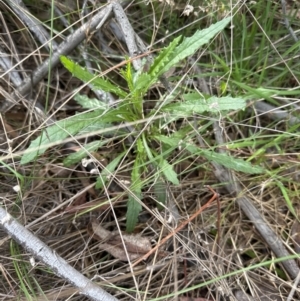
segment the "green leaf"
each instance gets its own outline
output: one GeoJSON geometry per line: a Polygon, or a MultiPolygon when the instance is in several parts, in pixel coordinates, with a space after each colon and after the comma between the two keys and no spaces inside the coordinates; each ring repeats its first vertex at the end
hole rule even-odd
{"type": "Polygon", "coordinates": [[[166,160],[162,159],[158,164],[162,172],[168,181],[169,181],[175,185],[179,185],[179,181],[178,180],[177,175],[173,168],[166,160]]]}
{"type": "Polygon", "coordinates": [[[253,165],[249,162],[242,160],[244,159],[235,158],[225,153],[219,153],[212,151],[200,148],[194,145],[184,142],[180,137],[176,137],[176,133],[171,137],[167,137],[162,135],[156,136],[156,139],[169,146],[174,147],[180,145],[184,149],[188,150],[191,154],[202,156],[206,158],[210,161],[213,161],[230,169],[246,173],[253,174],[259,174],[264,172],[264,169],[262,167],[253,165]]]}
{"type": "Polygon", "coordinates": [[[125,98],[128,94],[117,86],[113,84],[109,81],[102,78],[91,73],[86,69],[82,67],[65,56],[60,56],[60,60],[66,69],[70,71],[73,75],[74,76],[86,83],[90,83],[96,90],[98,89],[102,90],[106,92],[110,92],[114,93],[119,96],[125,98]]]}
{"type": "Polygon", "coordinates": [[[211,151],[199,148],[196,146],[190,144],[186,144],[186,149],[193,154],[201,155],[209,160],[224,166],[230,169],[231,169],[249,174],[260,174],[264,172],[263,168],[259,166],[254,166],[249,162],[242,160],[244,159],[235,158],[225,153],[218,153],[211,151]]]}
{"type": "Polygon", "coordinates": [[[155,59],[151,66],[150,67],[148,74],[150,74],[152,79],[157,80],[160,75],[162,74],[165,69],[166,64],[170,62],[170,57],[173,57],[173,52],[175,48],[178,44],[181,39],[180,35],[179,37],[175,38],[167,47],[163,49],[155,59]]]}
{"type": "Polygon", "coordinates": [[[109,106],[105,103],[102,101],[97,100],[99,99],[94,98],[90,98],[85,95],[77,94],[74,96],[74,100],[85,109],[97,109],[108,110],[109,108],[109,106]]]}
{"type": "Polygon", "coordinates": [[[150,80],[151,82],[151,77],[150,75],[146,73],[143,73],[139,75],[136,81],[135,83],[134,81],[134,91],[132,92],[140,91],[143,93],[141,94],[146,93],[146,92],[149,86],[150,80]]]}
{"type": "Polygon", "coordinates": [[[176,47],[172,53],[171,57],[168,58],[168,62],[160,69],[157,75],[158,76],[167,71],[173,66],[179,62],[187,57],[192,55],[202,46],[208,42],[228,25],[232,17],[228,17],[214,24],[207,28],[202,30],[198,30],[193,36],[186,38],[176,47]]]}
{"type": "Polygon", "coordinates": [[[186,38],[179,44],[181,36],[174,39],[167,47],[163,49],[160,53],[155,59],[147,73],[151,75],[151,79],[148,83],[147,88],[157,81],[160,76],[178,63],[182,60],[189,56],[193,55],[200,47],[207,43],[217,34],[227,26],[231,19],[232,18],[226,18],[212,25],[208,28],[201,30],[197,31],[193,36],[186,38]]]}
{"type": "Polygon", "coordinates": [[[87,130],[91,125],[97,124],[97,129],[106,128],[110,126],[110,125],[106,123],[103,115],[103,110],[98,110],[91,112],[78,114],[69,118],[62,120],[57,122],[53,125],[44,130],[41,135],[32,141],[28,149],[26,150],[21,159],[21,164],[25,164],[30,162],[36,158],[37,156],[42,154],[50,147],[64,142],[64,141],[69,135],[73,136],[80,132],[87,130]]]}
{"type": "MultiPolygon", "coordinates": [[[[131,195],[129,195],[129,199],[127,204],[126,223],[126,231],[130,233],[131,232],[133,231],[138,221],[138,216],[142,209],[140,202],[139,202],[131,195]]],[[[131,185],[131,190],[138,199],[141,199],[142,195],[142,187],[141,170],[141,166],[139,156],[137,156],[136,160],[135,160],[131,176],[132,186],[131,185]]]]}
{"type": "Polygon", "coordinates": [[[166,184],[159,178],[158,178],[153,185],[154,187],[154,193],[157,200],[157,205],[158,209],[163,209],[163,206],[161,206],[166,204],[167,197],[166,184]]]}
{"type": "Polygon", "coordinates": [[[134,71],[132,70],[132,66],[130,61],[129,58],[130,57],[125,57],[128,62],[126,65],[126,67],[120,71],[121,75],[123,76],[126,81],[130,92],[134,91],[133,90],[133,75],[134,71]]]}
{"type": "MultiPolygon", "coordinates": [[[[129,233],[131,233],[134,229],[138,221],[138,216],[142,209],[142,207],[140,203],[135,200],[136,199],[131,196],[129,196],[129,199],[127,203],[126,223],[126,231],[129,233]]],[[[140,195],[135,195],[140,198],[142,196],[140,195]]]]}
{"type": "MultiPolygon", "coordinates": [[[[188,124],[188,126],[182,126],[182,128],[176,131],[170,135],[169,136],[161,135],[155,135],[153,138],[160,142],[161,142],[169,147],[170,149],[169,145],[172,148],[177,147],[175,148],[181,147],[181,146],[185,139],[190,139],[192,138],[191,134],[191,128],[188,124]]],[[[192,131],[193,132],[194,132],[194,128],[192,131]]],[[[184,143],[183,146],[185,145],[184,143]]]]}
{"type": "Polygon", "coordinates": [[[68,167],[72,165],[77,163],[87,156],[90,154],[88,153],[95,151],[107,143],[107,141],[94,141],[92,142],[84,145],[84,147],[80,150],[75,152],[67,156],[69,157],[65,158],[63,162],[64,166],[68,167]]]}
{"type": "Polygon", "coordinates": [[[104,184],[107,183],[109,177],[111,173],[115,173],[114,172],[118,166],[121,160],[124,156],[126,152],[123,152],[120,154],[109,163],[106,167],[101,173],[99,177],[97,179],[95,187],[97,189],[102,189],[104,184]]]}
{"type": "Polygon", "coordinates": [[[246,101],[242,98],[234,98],[230,96],[223,97],[219,97],[213,96],[205,100],[199,93],[192,93],[190,94],[182,95],[185,101],[172,104],[165,106],[163,109],[164,112],[169,112],[177,116],[190,116],[195,113],[199,113],[200,114],[206,112],[219,113],[220,111],[237,110],[244,109],[246,106],[246,101]]]}
{"type": "Polygon", "coordinates": [[[231,82],[237,85],[242,89],[249,92],[246,94],[247,99],[251,99],[256,98],[254,99],[259,99],[263,98],[272,100],[273,95],[277,95],[290,96],[299,95],[300,91],[299,89],[288,90],[284,89],[283,90],[269,89],[263,87],[255,88],[249,86],[244,83],[232,80],[231,82]]]}

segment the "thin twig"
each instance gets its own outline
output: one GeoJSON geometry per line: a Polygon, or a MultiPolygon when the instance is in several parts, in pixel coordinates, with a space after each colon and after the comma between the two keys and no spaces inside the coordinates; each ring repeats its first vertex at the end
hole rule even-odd
{"type": "MultiPolygon", "coordinates": [[[[5,71],[9,70],[13,70],[14,68],[12,61],[11,55],[7,54],[4,49],[0,46],[0,67],[5,71]]],[[[18,71],[11,71],[8,75],[11,81],[16,87],[20,85],[22,82],[21,76],[20,75],[18,71]]]]}
{"type": "MultiPolygon", "coordinates": [[[[0,47],[0,65],[4,71],[5,72],[9,70],[8,76],[11,81],[14,85],[16,87],[20,86],[22,84],[22,80],[20,75],[18,71],[12,69],[16,69],[12,62],[12,61],[13,60],[8,58],[12,56],[10,55],[9,55],[3,50],[1,46],[0,47]]],[[[37,116],[39,116],[42,120],[46,120],[45,122],[46,124],[50,124],[54,122],[53,119],[45,116],[44,111],[45,111],[43,105],[38,101],[37,100],[34,104],[34,108],[33,108],[37,116]]],[[[10,97],[12,96],[8,95],[8,98],[11,99],[10,97]]],[[[3,92],[2,90],[2,93],[6,96],[3,92]]]]}
{"type": "MultiPolygon", "coordinates": [[[[112,94],[99,89],[95,89],[90,82],[88,85],[100,101],[105,101],[103,102],[112,104],[116,101],[115,100],[112,94]]],[[[83,45],[80,45],[79,48],[81,55],[84,60],[87,70],[92,74],[94,74],[94,69],[93,71],[92,65],[89,59],[88,60],[88,55],[85,49],[87,47],[83,45]]],[[[65,17],[63,13],[57,8],[55,10],[56,12],[59,16],[63,23],[66,28],[70,28],[71,33],[75,32],[74,31],[72,27],[70,26],[69,22],[65,17]]],[[[87,7],[84,7],[87,5],[83,5],[81,16],[82,19],[84,19],[87,17],[85,16],[90,14],[90,12],[87,7]]],[[[100,26],[101,22],[97,27],[100,26]]],[[[101,41],[102,45],[103,41],[101,41]]]]}
{"type": "MultiPolygon", "coordinates": [[[[135,33],[123,9],[118,0],[112,0],[110,1],[113,6],[113,10],[117,20],[121,27],[123,32],[130,56],[136,56],[140,51],[143,53],[149,53],[144,43],[140,37],[135,33]]],[[[171,92],[172,89],[167,79],[164,75],[161,75],[159,79],[167,91],[171,92]]],[[[141,60],[133,61],[133,65],[136,70],[139,70],[142,66],[141,60]]],[[[150,53],[148,58],[150,63],[154,60],[150,53]]]]}
{"type": "Polygon", "coordinates": [[[292,286],[292,288],[288,296],[287,301],[292,301],[293,295],[294,297],[295,292],[297,289],[299,285],[300,279],[300,274],[299,272],[292,286]]]}
{"type": "Polygon", "coordinates": [[[287,299],[285,300],[287,301],[291,301],[294,299],[292,299],[295,293],[295,292],[299,286],[300,278],[300,272],[297,276],[297,277],[294,282],[291,290],[287,299]]]}
{"type": "Polygon", "coordinates": [[[293,116],[289,113],[284,110],[280,109],[288,106],[291,106],[291,102],[279,108],[273,106],[263,101],[257,101],[253,104],[255,108],[259,114],[258,116],[263,115],[267,115],[269,119],[276,120],[287,120],[287,122],[291,125],[299,124],[300,123],[300,119],[297,117],[293,116]]]}

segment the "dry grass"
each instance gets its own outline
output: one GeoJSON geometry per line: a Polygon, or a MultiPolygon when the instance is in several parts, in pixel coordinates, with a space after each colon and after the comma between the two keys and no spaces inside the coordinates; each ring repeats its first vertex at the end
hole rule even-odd
{"type": "MultiPolygon", "coordinates": [[[[31,140],[39,134],[41,129],[51,118],[59,120],[82,110],[72,98],[74,90],[82,86],[81,93],[94,97],[93,91],[71,75],[59,65],[24,97],[11,110],[0,116],[1,132],[0,139],[1,155],[6,157],[11,170],[4,165],[0,167],[1,203],[10,213],[74,267],[120,300],[151,300],[171,294],[166,300],[186,300],[185,296],[195,300],[245,300],[242,291],[257,298],[252,300],[286,300],[291,288],[291,282],[279,263],[243,272],[243,268],[273,259],[274,255],[256,230],[237,206],[235,199],[215,177],[210,164],[201,158],[190,158],[182,151],[174,152],[172,164],[177,161],[175,168],[179,175],[180,185],[176,187],[170,186],[171,198],[178,208],[182,222],[208,201],[212,195],[204,185],[211,185],[219,192],[221,208],[220,229],[218,229],[218,212],[216,203],[205,210],[183,230],[178,233],[161,248],[169,254],[151,256],[148,260],[131,270],[129,264],[114,258],[107,252],[99,249],[98,242],[86,231],[91,219],[96,218],[107,230],[125,229],[127,192],[112,185],[100,191],[94,188],[95,178],[81,166],[64,167],[62,163],[65,153],[64,146],[52,148],[34,162],[25,166],[20,165],[18,155],[24,151],[31,140]],[[33,104],[42,105],[46,113],[37,114],[33,104]],[[217,278],[237,270],[241,272],[222,279],[217,278]],[[18,194],[12,189],[18,184],[22,187],[18,194]],[[216,280],[201,287],[196,286],[212,279],[216,280]],[[20,180],[15,174],[20,174],[25,181],[20,180]]],[[[256,158],[258,163],[260,159],[270,173],[260,176],[238,175],[244,192],[254,203],[269,225],[284,241],[290,252],[294,252],[290,232],[294,219],[288,208],[281,190],[272,180],[272,176],[282,178],[292,204],[298,204],[298,136],[291,141],[287,137],[278,150],[270,148],[268,153],[256,158]]],[[[60,279],[39,262],[32,267],[29,262],[32,256],[14,242],[0,229],[0,300],[85,300],[74,288],[60,279]]],[[[31,72],[49,56],[49,51],[38,43],[32,33],[5,3],[0,2],[1,47],[22,79],[31,76],[31,72]]],[[[172,8],[155,3],[164,12],[157,21],[149,6],[144,6],[143,13],[149,12],[141,18],[141,7],[136,3],[128,3],[127,13],[137,33],[148,42],[161,40],[177,15],[179,28],[192,22],[194,18],[180,17],[181,12],[178,7],[172,8]],[[158,26],[154,31],[148,30],[148,18],[158,26]]],[[[115,37],[107,24],[102,32],[106,48],[99,42],[100,36],[87,34],[87,39],[83,42],[86,52],[72,51],[71,56],[80,62],[83,53],[87,53],[93,69],[107,70],[121,61],[111,55],[124,55],[126,46],[115,37]]],[[[170,232],[169,215],[165,210],[157,211],[153,202],[154,188],[149,184],[144,190],[144,203],[150,210],[144,209],[135,232],[149,238],[154,246],[170,232]]],[[[269,129],[269,118],[249,113],[240,119],[237,113],[225,129],[225,136],[237,143],[254,135],[251,123],[261,124],[254,128],[261,137],[274,134],[273,128],[269,129]]],[[[50,28],[50,2],[27,2],[32,14],[50,28]]],[[[70,25],[83,18],[74,1],[64,4],[54,1],[55,6],[63,13],[70,25]]],[[[97,158],[112,161],[125,140],[114,136],[110,144],[98,152],[97,158]]],[[[0,77],[1,101],[5,100],[16,88],[7,74],[0,77]]],[[[69,34],[69,30],[63,31],[66,25],[60,19],[55,19],[55,40],[58,44],[69,34]]],[[[232,155],[248,158],[255,152],[255,146],[249,145],[232,150],[232,155]]],[[[122,162],[117,177],[121,180],[129,174],[133,162],[122,162]]],[[[187,65],[175,70],[174,76],[181,77],[183,73],[190,72],[189,79],[194,76],[187,65]]],[[[119,85],[123,84],[118,68],[109,75],[119,85]]],[[[149,100],[158,98],[161,87],[156,87],[148,94],[149,100]]],[[[287,124],[276,124],[277,130],[284,132],[288,131],[287,124]]],[[[98,136],[77,141],[82,145],[98,136]]],[[[300,295],[297,291],[291,300],[299,300],[300,295]]],[[[214,139],[208,131],[206,138],[214,143],[214,139]]],[[[92,12],[97,7],[89,7],[92,12]]],[[[70,27],[76,29],[79,24],[70,27]]]]}

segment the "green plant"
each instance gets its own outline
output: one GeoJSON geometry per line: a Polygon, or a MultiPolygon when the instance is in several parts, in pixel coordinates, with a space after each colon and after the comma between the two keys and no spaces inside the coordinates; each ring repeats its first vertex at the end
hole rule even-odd
{"type": "Polygon", "coordinates": [[[32,268],[22,257],[19,247],[14,241],[11,241],[10,246],[11,255],[13,259],[13,262],[17,277],[18,277],[19,285],[20,288],[26,297],[26,300],[33,300],[33,296],[35,297],[36,292],[35,294],[36,289],[35,284],[38,284],[37,283],[34,278],[30,273],[30,268],[32,268]]]}
{"type": "MultiPolygon", "coordinates": [[[[208,96],[198,92],[186,93],[178,97],[179,91],[175,90],[163,96],[156,106],[148,112],[144,110],[144,96],[151,87],[156,84],[164,73],[184,59],[192,55],[203,45],[207,43],[228,25],[230,18],[226,18],[204,30],[198,31],[192,36],[184,39],[180,37],[176,38],[155,58],[148,71],[134,71],[129,58],[126,67],[120,72],[127,84],[128,91],[114,85],[107,79],[95,76],[65,56],[60,57],[62,63],[73,75],[86,83],[89,82],[94,88],[114,93],[123,100],[116,107],[111,107],[95,99],[91,99],[81,95],[76,96],[77,102],[90,111],[81,113],[61,121],[45,129],[39,137],[33,141],[21,159],[22,164],[29,163],[51,146],[62,142],[68,137],[94,131],[98,133],[108,133],[114,123],[123,123],[135,126],[135,131],[131,133],[134,143],[120,154],[99,176],[96,186],[100,187],[108,181],[108,174],[114,172],[118,164],[128,153],[130,148],[134,150],[134,160],[131,173],[131,182],[129,198],[127,208],[127,231],[132,231],[136,225],[138,215],[142,208],[141,204],[142,190],[145,183],[142,177],[151,171],[156,170],[153,180],[162,179],[175,185],[179,184],[178,176],[169,161],[172,152],[179,147],[192,155],[201,155],[207,159],[238,171],[250,173],[262,173],[262,168],[258,166],[252,166],[250,162],[235,158],[227,154],[216,152],[212,149],[204,149],[192,142],[195,135],[194,129],[189,122],[171,134],[167,130],[171,123],[184,119],[192,118],[196,115],[207,113],[215,117],[225,114],[229,111],[241,110],[246,107],[246,97],[231,97],[230,95],[222,97],[208,96]],[[154,149],[153,145],[160,145],[158,149],[154,149]]],[[[91,151],[96,150],[106,143],[105,139],[87,144],[79,154],[68,156],[63,163],[68,164],[77,162],[91,151]]],[[[212,123],[208,122],[203,128],[207,127],[212,123]]],[[[160,197],[160,202],[165,201],[160,197]]],[[[161,184],[161,180],[156,181],[161,184]]]]}

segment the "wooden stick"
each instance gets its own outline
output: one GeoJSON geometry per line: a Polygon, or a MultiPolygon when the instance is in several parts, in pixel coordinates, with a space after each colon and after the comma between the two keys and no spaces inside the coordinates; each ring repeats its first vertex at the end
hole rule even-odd
{"type": "Polygon", "coordinates": [[[190,222],[194,219],[204,210],[208,207],[209,207],[212,202],[216,199],[217,199],[218,194],[209,186],[207,186],[209,189],[213,194],[213,195],[209,201],[195,212],[190,218],[185,221],[173,231],[170,233],[163,239],[153,248],[146,254],[136,261],[132,266],[133,267],[135,266],[142,261],[145,260],[152,254],[170,238],[181,230],[190,222]]]}

